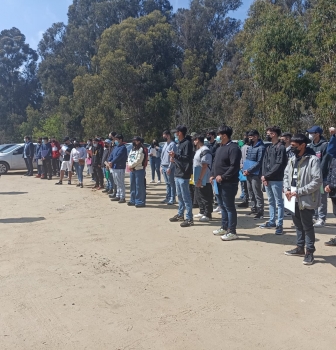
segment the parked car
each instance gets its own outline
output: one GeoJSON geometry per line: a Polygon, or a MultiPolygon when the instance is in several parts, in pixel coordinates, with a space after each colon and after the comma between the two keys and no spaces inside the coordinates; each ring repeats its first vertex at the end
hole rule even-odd
{"type": "MultiPolygon", "coordinates": [[[[24,145],[23,143],[19,144],[14,144],[14,145],[2,150],[0,150],[0,174],[5,174],[10,170],[26,170],[26,167],[25,162],[23,157],[24,145]]],[[[33,166],[36,167],[36,163],[34,161],[33,166]]],[[[36,145],[34,142],[34,146],[36,147],[36,145]]]]}
{"type": "Polygon", "coordinates": [[[10,144],[1,144],[0,147],[0,152],[3,152],[4,150],[9,148],[15,145],[14,143],[10,144]]]}

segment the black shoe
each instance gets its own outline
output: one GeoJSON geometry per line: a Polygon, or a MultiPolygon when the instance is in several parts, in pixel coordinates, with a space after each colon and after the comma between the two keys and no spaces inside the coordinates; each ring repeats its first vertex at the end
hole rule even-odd
{"type": "Polygon", "coordinates": [[[116,194],[114,193],[112,194],[111,195],[110,193],[109,198],[113,199],[116,198],[116,194]]]}
{"type": "Polygon", "coordinates": [[[136,208],[143,208],[147,206],[144,204],[142,205],[135,205],[136,208]]]}
{"type": "Polygon", "coordinates": [[[131,202],[128,202],[127,205],[130,206],[135,206],[135,204],[131,202]]]}
{"type": "Polygon", "coordinates": [[[81,182],[80,187],[81,188],[83,188],[83,184],[81,182]]]}
{"type": "Polygon", "coordinates": [[[331,238],[330,241],[324,243],[324,245],[329,246],[336,246],[336,238],[331,238]]]}
{"type": "Polygon", "coordinates": [[[312,265],[314,262],[314,257],[312,252],[307,252],[305,255],[303,262],[304,265],[312,265]]]}
{"type": "Polygon", "coordinates": [[[258,213],[254,216],[254,220],[264,219],[263,218],[263,214],[262,213],[258,213]]]}
{"type": "Polygon", "coordinates": [[[27,173],[25,174],[24,175],[24,176],[28,176],[28,173],[27,173]]]}
{"type": "Polygon", "coordinates": [[[111,201],[115,201],[119,202],[120,198],[119,197],[115,197],[111,199],[111,201]]]}
{"type": "Polygon", "coordinates": [[[301,247],[297,247],[289,251],[287,251],[286,250],[285,255],[292,256],[305,256],[305,253],[304,248],[301,247]]]}
{"type": "Polygon", "coordinates": [[[26,176],[33,176],[33,174],[31,173],[26,176]]]}
{"type": "Polygon", "coordinates": [[[126,203],[126,202],[125,198],[123,198],[119,200],[118,203],[121,204],[126,203]]]}
{"type": "Polygon", "coordinates": [[[109,195],[111,195],[115,192],[113,190],[109,190],[107,193],[109,195]]]}
{"type": "Polygon", "coordinates": [[[250,210],[252,211],[244,215],[248,216],[252,216],[253,215],[254,216],[258,213],[256,211],[252,210],[250,210]]]}
{"type": "Polygon", "coordinates": [[[71,181],[69,179],[68,184],[69,185],[71,185],[71,181]]]}
{"type": "Polygon", "coordinates": [[[238,203],[237,207],[242,208],[248,208],[249,207],[249,203],[247,202],[243,202],[239,204],[238,203]]]}
{"type": "Polygon", "coordinates": [[[188,227],[194,225],[194,224],[193,220],[187,220],[183,221],[180,225],[182,227],[188,227]]]}
{"type": "Polygon", "coordinates": [[[48,180],[52,180],[52,177],[48,177],[48,180]]]}
{"type": "Polygon", "coordinates": [[[105,189],[101,192],[104,193],[108,193],[110,191],[107,189],[105,189]]]}
{"type": "Polygon", "coordinates": [[[175,215],[174,217],[169,219],[170,222],[175,222],[184,221],[184,217],[183,216],[175,215]]]}
{"type": "Polygon", "coordinates": [[[199,205],[197,204],[193,204],[192,208],[195,208],[193,209],[198,208],[199,208],[199,205]]]}
{"type": "Polygon", "coordinates": [[[62,181],[58,181],[60,182],[55,183],[55,185],[62,185],[62,181]]]}

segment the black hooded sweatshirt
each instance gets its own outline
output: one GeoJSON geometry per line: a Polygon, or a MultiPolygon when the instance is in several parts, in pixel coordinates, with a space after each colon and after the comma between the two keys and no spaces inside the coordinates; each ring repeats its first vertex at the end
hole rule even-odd
{"type": "Polygon", "coordinates": [[[175,177],[177,178],[190,179],[192,173],[193,161],[193,146],[191,141],[189,137],[187,137],[180,141],[177,145],[177,151],[174,157],[175,166],[175,177]]]}

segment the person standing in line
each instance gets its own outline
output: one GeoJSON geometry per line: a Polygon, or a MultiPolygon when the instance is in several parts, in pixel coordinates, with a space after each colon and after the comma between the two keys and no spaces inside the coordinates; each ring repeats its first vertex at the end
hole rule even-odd
{"type": "Polygon", "coordinates": [[[251,130],[248,135],[250,142],[246,158],[244,174],[247,178],[247,184],[249,195],[251,202],[251,212],[247,215],[254,215],[254,218],[257,219],[264,217],[264,199],[262,190],[261,179],[261,170],[263,162],[263,158],[265,153],[265,146],[263,142],[260,138],[259,132],[256,130],[251,130]]]}
{"type": "Polygon", "coordinates": [[[59,160],[60,156],[60,150],[61,148],[59,143],[54,136],[51,138],[52,154],[52,163],[53,175],[55,176],[59,176],[60,174],[60,164],[59,160]]]}
{"type": "Polygon", "coordinates": [[[200,222],[208,222],[212,219],[213,205],[213,192],[212,187],[210,181],[210,174],[212,163],[212,155],[208,147],[204,145],[204,136],[199,134],[195,135],[193,140],[196,150],[194,157],[193,162],[195,189],[195,195],[199,204],[200,209],[200,213],[193,217],[198,218],[200,222]]]}
{"type": "Polygon", "coordinates": [[[212,168],[210,181],[218,188],[218,196],[219,204],[222,210],[222,226],[217,230],[213,231],[213,235],[222,235],[221,239],[224,241],[229,241],[238,239],[238,236],[236,232],[237,220],[237,213],[235,205],[235,198],[238,191],[239,177],[241,155],[241,151],[236,143],[232,142],[231,138],[233,131],[231,127],[227,126],[222,126],[217,130],[221,140],[221,144],[217,151],[212,168]]]}
{"type": "Polygon", "coordinates": [[[113,192],[113,178],[112,174],[109,170],[108,165],[107,166],[108,160],[112,151],[112,141],[109,139],[105,139],[104,146],[104,150],[101,164],[104,178],[106,178],[106,184],[105,189],[101,192],[108,194],[112,194],[113,192]]]}
{"type": "Polygon", "coordinates": [[[36,178],[41,178],[41,177],[43,174],[42,158],[41,153],[42,142],[42,138],[38,138],[38,139],[35,151],[35,160],[37,164],[37,169],[38,173],[36,176],[36,178]]]}
{"type": "Polygon", "coordinates": [[[25,136],[24,139],[25,144],[24,145],[23,157],[26,165],[27,171],[27,173],[23,176],[33,176],[33,169],[34,149],[34,144],[31,142],[31,138],[29,136],[25,136]]]}
{"type": "Polygon", "coordinates": [[[133,138],[133,147],[129,154],[128,159],[128,164],[130,171],[130,201],[128,202],[128,206],[134,206],[134,204],[136,208],[141,208],[146,206],[146,192],[144,180],[145,174],[144,164],[145,156],[143,146],[141,142],[141,138],[138,136],[133,138]]]}
{"type": "Polygon", "coordinates": [[[80,145],[79,141],[75,141],[73,145],[74,145],[74,147],[71,151],[70,156],[70,164],[74,166],[78,179],[78,184],[75,186],[78,187],[83,188],[83,173],[85,164],[86,154],[86,149],[80,145]]]}
{"type": "MultiPolygon", "coordinates": [[[[241,194],[240,199],[244,199],[243,200],[238,206],[240,208],[248,208],[249,206],[249,195],[248,191],[247,180],[245,181],[240,181],[241,187],[241,194]]],[[[244,136],[243,145],[240,147],[242,155],[241,162],[241,171],[243,171],[243,165],[245,161],[247,156],[247,152],[250,144],[250,141],[248,137],[248,132],[246,132],[244,136]]]]}
{"type": "Polygon", "coordinates": [[[169,130],[165,130],[163,133],[163,138],[166,142],[162,149],[161,158],[161,171],[165,181],[166,185],[166,198],[161,203],[164,204],[172,205],[176,203],[176,187],[174,178],[175,170],[175,164],[170,161],[170,157],[169,153],[172,152],[176,153],[177,149],[175,142],[171,138],[171,134],[169,130]]]}
{"type": "Polygon", "coordinates": [[[126,202],[125,197],[125,191],[126,193],[125,184],[125,172],[128,155],[127,157],[127,151],[126,147],[124,143],[123,136],[122,134],[116,134],[114,142],[115,145],[111,154],[108,160],[109,164],[109,167],[112,171],[113,179],[115,186],[116,184],[117,192],[114,194],[110,194],[111,201],[117,201],[121,204],[126,202]]]}
{"type": "Polygon", "coordinates": [[[51,163],[52,155],[52,149],[48,137],[43,137],[42,142],[41,151],[41,155],[44,173],[41,179],[45,179],[52,180],[52,167],[51,163]]]}
{"type": "Polygon", "coordinates": [[[101,144],[101,142],[99,138],[95,138],[93,142],[92,153],[92,165],[93,173],[95,180],[95,185],[92,189],[100,190],[103,189],[104,183],[103,173],[102,172],[101,165],[103,153],[103,148],[101,144]]]}
{"type": "Polygon", "coordinates": [[[323,132],[322,128],[318,126],[314,126],[307,130],[309,134],[309,138],[311,142],[308,146],[316,153],[316,157],[320,159],[321,168],[323,179],[323,186],[321,198],[321,202],[319,206],[315,211],[314,220],[315,221],[314,226],[317,228],[324,227],[327,218],[328,200],[328,194],[324,190],[327,184],[327,179],[329,167],[332,158],[327,152],[328,143],[326,139],[322,136],[323,132]]]}
{"type": "MultiPolygon", "coordinates": [[[[282,235],[283,233],[284,206],[283,195],[283,182],[284,172],[287,165],[287,155],[285,146],[280,143],[279,138],[281,134],[281,129],[277,126],[274,126],[267,128],[266,140],[273,143],[266,148],[262,169],[262,175],[261,179],[266,189],[267,197],[268,195],[270,219],[265,223],[259,226],[261,228],[275,228],[275,234],[282,235]],[[276,224],[276,207],[278,210],[278,224],[276,224]]],[[[263,216],[259,217],[263,219],[263,216]]]]}
{"type": "Polygon", "coordinates": [[[91,166],[92,160],[92,139],[88,139],[86,148],[87,152],[86,162],[87,168],[87,176],[92,176],[92,164],[91,166]]]}
{"type": "Polygon", "coordinates": [[[157,184],[161,184],[161,175],[160,171],[161,161],[161,156],[162,150],[157,141],[158,140],[153,140],[153,141],[151,145],[148,150],[148,152],[150,163],[151,169],[152,181],[149,183],[155,183],[155,173],[157,174],[157,178],[158,178],[157,184]]]}
{"type": "Polygon", "coordinates": [[[297,247],[284,253],[287,255],[292,256],[304,256],[303,264],[310,265],[314,263],[315,241],[315,234],[313,222],[313,216],[320,200],[321,193],[320,189],[323,182],[319,159],[315,156],[311,154],[311,150],[307,149],[307,144],[309,141],[305,135],[301,134],[297,134],[293,136],[291,143],[292,147],[292,151],[295,155],[295,157],[290,158],[284,174],[284,188],[286,197],[290,201],[295,199],[295,214],[292,215],[293,221],[296,228],[297,240],[297,247]],[[306,244],[306,251],[303,249],[306,244]]]}
{"type": "Polygon", "coordinates": [[[64,145],[63,145],[61,150],[63,158],[63,160],[61,164],[60,179],[55,185],[62,185],[64,176],[65,176],[65,172],[68,171],[68,185],[71,185],[72,173],[72,165],[70,162],[70,158],[71,152],[73,148],[73,144],[71,142],[69,137],[65,137],[63,143],[64,141],[64,145]]]}
{"type": "Polygon", "coordinates": [[[170,162],[175,163],[175,182],[179,204],[178,209],[178,213],[174,217],[170,218],[170,222],[181,222],[180,227],[188,227],[193,225],[192,202],[191,195],[189,189],[189,184],[192,172],[193,152],[193,144],[187,136],[187,127],[183,125],[178,125],[175,132],[175,138],[178,142],[176,153],[172,150],[169,152],[170,156],[170,162]],[[184,212],[186,209],[186,220],[184,220],[184,212]]]}
{"type": "Polygon", "coordinates": [[[212,130],[207,132],[207,140],[209,143],[207,146],[209,149],[212,155],[213,160],[215,157],[216,151],[220,145],[216,140],[217,134],[214,130],[212,130]]]}
{"type": "Polygon", "coordinates": [[[292,134],[288,132],[283,132],[280,137],[280,141],[286,148],[287,159],[289,160],[291,157],[295,156],[292,151],[291,148],[291,142],[292,134]]]}

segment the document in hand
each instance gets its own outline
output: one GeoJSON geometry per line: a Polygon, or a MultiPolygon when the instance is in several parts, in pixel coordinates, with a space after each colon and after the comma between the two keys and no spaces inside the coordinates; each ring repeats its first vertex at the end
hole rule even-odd
{"type": "MultiPolygon", "coordinates": [[[[294,197],[292,197],[290,202],[284,194],[284,207],[288,210],[294,214],[295,212],[295,206],[296,198],[294,197]]],[[[296,187],[292,187],[291,190],[292,193],[297,191],[296,187]]]]}
{"type": "MultiPolygon", "coordinates": [[[[245,160],[244,164],[243,165],[243,171],[249,170],[251,168],[257,164],[257,162],[249,160],[245,160]]],[[[250,174],[252,175],[259,175],[260,171],[260,168],[255,171],[250,174]]]]}

